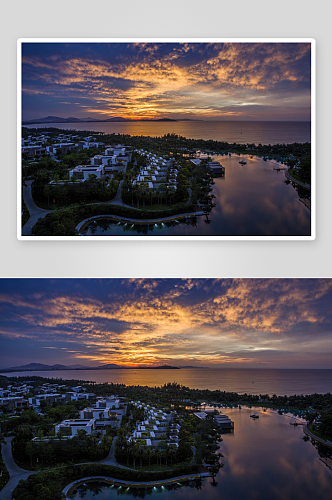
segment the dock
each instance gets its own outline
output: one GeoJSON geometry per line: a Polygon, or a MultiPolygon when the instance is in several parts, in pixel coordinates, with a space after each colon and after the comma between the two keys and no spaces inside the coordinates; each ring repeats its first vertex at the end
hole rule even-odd
{"type": "Polygon", "coordinates": [[[224,167],[217,161],[212,161],[208,163],[208,167],[209,171],[213,174],[225,175],[225,167],[224,167]]]}

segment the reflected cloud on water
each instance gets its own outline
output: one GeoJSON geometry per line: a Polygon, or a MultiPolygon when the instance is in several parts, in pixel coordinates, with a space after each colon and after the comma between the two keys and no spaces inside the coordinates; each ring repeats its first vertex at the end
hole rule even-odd
{"type": "Polygon", "coordinates": [[[239,155],[230,156],[214,156],[213,158],[222,163],[226,170],[225,176],[214,178],[213,193],[216,198],[216,206],[211,213],[208,222],[205,216],[189,219],[170,222],[163,224],[139,225],[126,224],[104,219],[92,222],[84,227],[84,234],[101,236],[120,235],[178,236],[183,235],[214,236],[291,236],[310,235],[310,222],[311,212],[298,199],[307,196],[308,192],[302,188],[297,187],[285,179],[284,171],[272,170],[276,165],[274,161],[265,161],[260,157],[246,158],[247,165],[239,165],[239,155]]]}
{"type": "Polygon", "coordinates": [[[315,446],[309,441],[303,439],[303,430],[301,425],[296,426],[290,425],[292,415],[281,415],[275,411],[257,409],[260,418],[256,420],[250,418],[251,410],[247,408],[228,408],[225,412],[235,423],[234,433],[222,435],[220,450],[223,454],[224,467],[218,472],[215,486],[211,478],[206,478],[201,481],[192,481],[184,486],[178,483],[169,486],[146,489],[130,489],[125,487],[90,485],[80,488],[76,494],[80,495],[71,497],[87,500],[94,498],[101,500],[111,499],[121,495],[143,498],[163,495],[163,500],[200,500],[204,498],[230,500],[292,500],[297,497],[303,500],[311,500],[315,498],[322,500],[330,500],[332,488],[332,473],[319,459],[319,454],[315,446]]]}

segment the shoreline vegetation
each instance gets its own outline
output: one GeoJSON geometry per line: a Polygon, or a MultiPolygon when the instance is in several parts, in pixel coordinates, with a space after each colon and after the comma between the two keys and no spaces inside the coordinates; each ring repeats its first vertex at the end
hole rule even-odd
{"type": "MultiPolygon", "coordinates": [[[[137,482],[166,481],[178,476],[198,475],[204,472],[213,477],[223,465],[220,461],[222,455],[217,453],[223,430],[216,429],[212,413],[203,422],[193,416],[194,412],[214,407],[213,413],[218,414],[220,409],[230,407],[235,408],[260,406],[264,412],[270,406],[281,414],[290,412],[306,418],[310,425],[320,417],[320,432],[325,436],[332,435],[332,393],[322,394],[280,396],[263,394],[255,395],[206,389],[202,390],[189,388],[176,383],[167,383],[160,387],[136,386],[127,386],[123,384],[104,383],[35,376],[29,377],[30,391],[36,391],[46,382],[57,381],[64,393],[70,388],[81,385],[81,390],[93,394],[93,398],[113,396],[120,398],[124,414],[119,428],[110,428],[103,439],[92,447],[87,445],[94,437],[81,435],[68,440],[61,438],[48,439],[56,423],[66,418],[76,418],[77,412],[90,405],[92,401],[83,400],[64,403],[43,404],[41,408],[42,414],[29,407],[8,414],[8,408],[2,406],[1,429],[3,436],[13,436],[13,456],[18,465],[33,472],[25,481],[20,481],[12,496],[17,500],[61,500],[65,487],[76,481],[95,476],[103,476],[113,480],[137,482]],[[163,445],[160,450],[145,450],[143,445],[130,446],[127,436],[144,417],[142,408],[134,405],[131,401],[143,401],[150,407],[159,408],[167,412],[174,412],[180,427],[178,449],[172,449],[163,445]],[[37,439],[30,441],[34,435],[37,439]]],[[[19,377],[0,375],[1,386],[5,388],[14,383],[26,382],[27,374],[19,377]]]]}
{"type": "MultiPolygon", "coordinates": [[[[97,396],[110,396],[115,394],[120,397],[125,397],[131,399],[137,399],[142,398],[151,404],[157,401],[168,406],[170,397],[174,404],[188,406],[191,404],[201,405],[203,402],[207,405],[229,404],[236,405],[241,404],[256,405],[277,408],[308,410],[315,407],[315,410],[332,409],[332,393],[328,393],[322,394],[316,393],[308,395],[299,394],[281,396],[264,394],[257,395],[248,393],[240,394],[235,392],[216,390],[190,388],[175,382],[170,382],[161,386],[149,387],[151,386],[132,386],[119,383],[106,382],[102,383],[80,379],[71,379],[67,380],[56,376],[56,369],[54,377],[47,377],[32,375],[13,376],[0,374],[0,384],[4,388],[14,382],[21,382],[28,376],[30,380],[38,386],[42,383],[52,381],[65,383],[70,386],[79,385],[92,392],[97,396]]],[[[77,371],[73,369],[70,371],[77,371]]]]}
{"type": "MultiPolygon", "coordinates": [[[[131,136],[127,134],[107,134],[100,132],[71,130],[48,127],[34,128],[22,127],[22,138],[26,139],[31,134],[47,133],[51,140],[60,133],[73,134],[80,139],[88,134],[98,141],[102,140],[104,144],[120,143],[124,146],[131,149],[132,157],[125,172],[116,172],[107,185],[104,180],[90,178],[83,182],[74,182],[69,180],[69,170],[81,164],[89,164],[92,157],[103,152],[104,147],[57,153],[56,157],[44,156],[33,161],[23,154],[22,163],[22,182],[32,181],[31,193],[35,204],[43,210],[53,210],[39,219],[32,229],[32,234],[36,236],[78,236],[77,225],[86,219],[109,214],[131,219],[158,219],[193,212],[203,211],[207,218],[215,206],[212,192],[213,178],[207,167],[208,162],[214,155],[256,155],[266,161],[272,159],[284,164],[296,171],[293,179],[307,185],[311,184],[311,143],[280,144],[274,145],[228,143],[220,141],[198,139],[190,139],[174,134],[167,134],[161,137],[141,136],[131,136]],[[162,184],[159,189],[133,188],[133,180],[147,160],[137,150],[155,154],[168,160],[172,160],[178,169],[176,190],[169,190],[162,184]],[[201,165],[194,165],[190,160],[199,157],[203,151],[207,158],[201,160],[201,165]],[[121,202],[113,201],[119,198],[121,202]]],[[[24,207],[24,222],[28,216],[24,207]]],[[[137,225],[138,232],[146,232],[137,225]]]]}
{"type": "Polygon", "coordinates": [[[177,477],[182,476],[188,480],[198,478],[199,474],[196,466],[186,466],[175,468],[171,471],[165,472],[143,472],[139,470],[122,468],[111,465],[97,464],[74,464],[69,466],[61,467],[51,470],[42,471],[32,475],[24,481],[20,482],[13,492],[13,497],[16,500],[46,500],[46,498],[52,500],[63,500],[63,491],[75,481],[81,481],[92,476],[99,476],[123,483],[135,481],[142,483],[142,486],[151,481],[158,481],[166,483],[177,477]],[[45,496],[50,492],[52,496],[45,496]]]}

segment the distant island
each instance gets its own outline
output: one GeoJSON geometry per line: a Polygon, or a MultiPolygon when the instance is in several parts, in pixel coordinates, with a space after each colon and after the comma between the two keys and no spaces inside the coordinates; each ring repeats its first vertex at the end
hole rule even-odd
{"type": "Polygon", "coordinates": [[[78,123],[101,122],[138,122],[142,121],[155,122],[166,122],[189,121],[201,121],[203,120],[189,119],[180,119],[162,118],[156,119],[142,118],[132,118],[116,117],[112,117],[105,119],[97,119],[89,117],[80,119],[75,117],[71,117],[65,118],[54,116],[49,116],[30,120],[23,120],[22,124],[26,125],[31,124],[57,123],[78,123]]]}
{"type": "Polygon", "coordinates": [[[69,370],[90,370],[113,369],[179,369],[181,368],[168,365],[154,366],[144,366],[132,367],[123,365],[111,364],[106,364],[95,367],[90,367],[82,365],[70,365],[68,366],[60,364],[50,365],[39,363],[28,363],[30,364],[15,367],[5,368],[1,368],[0,373],[5,373],[25,371],[46,371],[69,370]]]}

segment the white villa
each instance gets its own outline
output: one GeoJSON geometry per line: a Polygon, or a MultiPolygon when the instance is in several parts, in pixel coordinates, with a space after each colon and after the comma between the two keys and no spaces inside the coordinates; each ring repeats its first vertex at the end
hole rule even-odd
{"type": "Polygon", "coordinates": [[[114,397],[109,397],[107,398],[102,398],[97,400],[96,404],[96,408],[101,409],[107,408],[108,409],[118,409],[119,407],[119,399],[117,399],[114,397]]]}
{"type": "Polygon", "coordinates": [[[83,180],[87,180],[88,179],[90,174],[91,174],[95,175],[98,179],[102,178],[105,174],[105,167],[103,166],[84,166],[81,165],[77,166],[73,169],[69,171],[69,177],[71,180],[73,176],[74,177],[78,179],[82,179],[82,174],[83,176],[83,180]]]}
{"type": "Polygon", "coordinates": [[[142,167],[137,177],[133,182],[134,186],[136,184],[140,185],[144,184],[150,189],[158,188],[161,184],[165,184],[166,187],[176,190],[177,183],[176,181],[178,170],[173,165],[173,160],[167,160],[164,158],[151,153],[148,153],[143,150],[138,150],[138,153],[146,158],[147,162],[146,167],[142,167]],[[165,180],[168,175],[168,181],[165,180]]]}
{"type": "Polygon", "coordinates": [[[55,426],[55,431],[56,435],[59,432],[67,436],[72,437],[76,435],[78,430],[84,430],[87,434],[91,434],[95,429],[96,425],[96,421],[93,417],[92,419],[83,419],[65,420],[59,424],[55,426]]]}
{"type": "MultiPolygon", "coordinates": [[[[104,154],[95,155],[91,160],[91,165],[80,165],[69,171],[69,178],[71,179],[74,177],[80,180],[84,181],[88,179],[90,174],[94,175],[99,179],[109,175],[112,178],[114,171],[125,172],[128,163],[131,159],[131,153],[126,151],[126,147],[119,145],[113,148],[107,147],[104,154]]],[[[92,143],[96,145],[100,143],[92,143]]]]}
{"type": "Polygon", "coordinates": [[[146,415],[146,419],[138,424],[129,439],[131,441],[144,440],[147,446],[158,446],[159,441],[167,441],[170,446],[178,447],[179,442],[178,433],[180,429],[180,425],[172,422],[173,418],[177,415],[175,411],[167,413],[145,404],[139,402],[130,402],[139,408],[143,409],[146,415]],[[169,432],[169,438],[165,437],[167,432],[169,432]]]}

